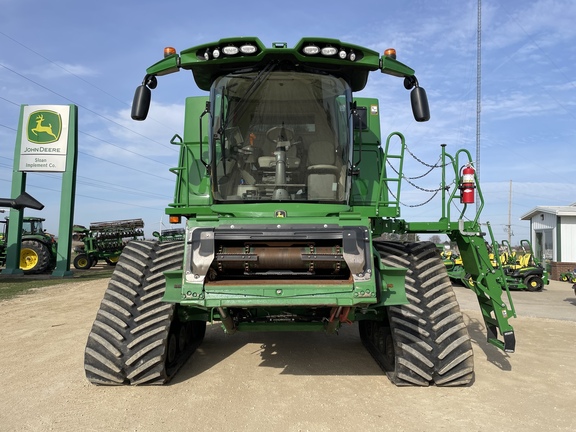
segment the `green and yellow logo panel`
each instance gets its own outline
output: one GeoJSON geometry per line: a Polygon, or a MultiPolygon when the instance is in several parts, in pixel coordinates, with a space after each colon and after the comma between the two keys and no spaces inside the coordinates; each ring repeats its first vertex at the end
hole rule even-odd
{"type": "Polygon", "coordinates": [[[38,110],[29,114],[26,131],[28,141],[37,144],[48,144],[56,142],[59,140],[62,129],[62,120],[61,115],[57,112],[49,110],[38,110]]]}
{"type": "Polygon", "coordinates": [[[69,138],[71,120],[70,115],[70,106],[62,105],[22,105],[20,124],[20,152],[19,171],[26,172],[40,171],[57,172],[66,172],[68,144],[75,142],[69,138]]]}

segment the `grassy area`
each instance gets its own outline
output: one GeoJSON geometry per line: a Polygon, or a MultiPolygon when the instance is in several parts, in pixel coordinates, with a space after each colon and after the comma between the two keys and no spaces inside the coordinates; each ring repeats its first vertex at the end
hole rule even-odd
{"type": "Polygon", "coordinates": [[[52,277],[49,275],[27,275],[17,276],[0,274],[0,301],[15,297],[15,296],[29,293],[31,289],[46,287],[61,284],[73,283],[83,281],[87,281],[106,278],[110,278],[114,269],[108,266],[104,268],[94,268],[89,270],[79,271],[75,271],[72,277],[52,277]]]}

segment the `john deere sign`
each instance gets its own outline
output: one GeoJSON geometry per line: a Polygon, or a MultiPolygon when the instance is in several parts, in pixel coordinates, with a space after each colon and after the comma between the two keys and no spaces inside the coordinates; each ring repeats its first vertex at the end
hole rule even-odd
{"type": "Polygon", "coordinates": [[[22,123],[19,171],[35,171],[64,172],[66,168],[66,158],[68,142],[69,106],[52,105],[44,106],[24,106],[22,123]]]}
{"type": "MultiPolygon", "coordinates": [[[[71,237],[74,213],[77,159],[77,134],[78,110],[76,105],[21,105],[19,122],[14,150],[14,160],[10,201],[16,202],[26,191],[28,172],[62,172],[62,180],[56,265],[52,275],[61,277],[70,275],[70,260],[72,241],[71,237]]],[[[10,222],[7,243],[6,265],[1,274],[23,274],[20,265],[24,206],[12,206],[10,213],[10,222]]]]}

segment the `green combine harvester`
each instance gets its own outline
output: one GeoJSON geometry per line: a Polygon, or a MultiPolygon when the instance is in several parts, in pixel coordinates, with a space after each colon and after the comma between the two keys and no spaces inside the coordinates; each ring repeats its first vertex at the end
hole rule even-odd
{"type": "Polygon", "coordinates": [[[446,269],[434,243],[384,241],[386,233],[446,234],[457,244],[467,273],[472,276],[489,343],[509,353],[515,350],[515,335],[509,320],[515,313],[502,271],[493,268],[479,220],[483,200],[468,150],[459,150],[452,156],[441,145],[442,203],[437,220],[413,223],[400,218],[400,197],[406,142],[400,131],[381,138],[378,99],[353,97],[364,88],[372,71],[399,78],[409,92],[415,121],[427,121],[430,117],[426,94],[411,68],[398,61],[392,49],[382,55],[370,49],[333,39],[304,37],[292,49],[285,43],[274,43],[268,49],[255,36],[223,39],[179,52],[167,47],[163,59],[148,68],[142,84],[135,90],[132,119],[145,120],[157,78],[183,70],[191,71],[197,86],[208,95],[186,98],[183,136],[175,135],[170,142],[180,148],[179,164],[170,170],[175,174],[175,194],[166,211],[173,223],[186,220],[185,241],[132,241],[124,248],[97,314],[85,348],[85,372],[90,383],[105,385],[163,384],[169,381],[204,339],[206,323],[220,323],[227,334],[245,331],[318,331],[336,334],[341,326],[357,323],[363,344],[395,385],[454,386],[470,384],[474,375],[472,345],[446,269]],[[460,200],[462,210],[452,220],[449,209],[460,200]],[[471,207],[476,191],[481,201],[477,211],[471,207]]]}

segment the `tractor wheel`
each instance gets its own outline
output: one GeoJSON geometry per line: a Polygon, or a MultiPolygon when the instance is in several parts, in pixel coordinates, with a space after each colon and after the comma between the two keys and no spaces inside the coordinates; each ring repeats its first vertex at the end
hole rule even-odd
{"type": "Polygon", "coordinates": [[[162,384],[167,383],[200,344],[204,336],[206,321],[179,322],[176,304],[162,302],[165,286],[164,271],[181,269],[183,258],[183,242],[131,241],[124,249],[112,276],[88,338],[85,353],[85,369],[88,380],[94,384],[107,385],[136,384],[162,384]]]}
{"type": "Polygon", "coordinates": [[[568,280],[568,276],[565,274],[561,274],[560,277],[560,281],[567,282],[568,280]]]}
{"type": "Polygon", "coordinates": [[[576,283],[576,276],[572,276],[570,279],[571,284],[572,283],[576,283]]]}
{"type": "Polygon", "coordinates": [[[42,273],[47,271],[50,265],[50,250],[46,245],[40,242],[32,240],[26,240],[22,242],[20,254],[20,267],[25,274],[42,273]]]}
{"type": "Polygon", "coordinates": [[[534,275],[530,275],[532,276],[527,276],[524,280],[524,284],[526,285],[526,289],[529,291],[533,292],[537,291],[541,291],[544,285],[543,281],[541,277],[534,275]]]}
{"type": "Polygon", "coordinates": [[[470,338],[448,275],[434,243],[428,242],[409,243],[381,242],[374,241],[374,247],[379,253],[383,263],[387,266],[408,268],[406,276],[406,292],[409,304],[405,305],[387,307],[388,319],[380,321],[359,321],[359,327],[362,341],[393,383],[399,386],[408,385],[426,386],[433,384],[440,386],[457,386],[469,384],[473,377],[473,352],[470,338]]]}
{"type": "Polygon", "coordinates": [[[86,254],[78,254],[74,259],[73,264],[76,269],[82,270],[86,270],[93,266],[93,260],[86,254]]]}
{"type": "Polygon", "coordinates": [[[115,266],[117,263],[119,259],[119,256],[115,256],[117,257],[113,257],[105,258],[106,263],[111,266],[115,266]]]}

